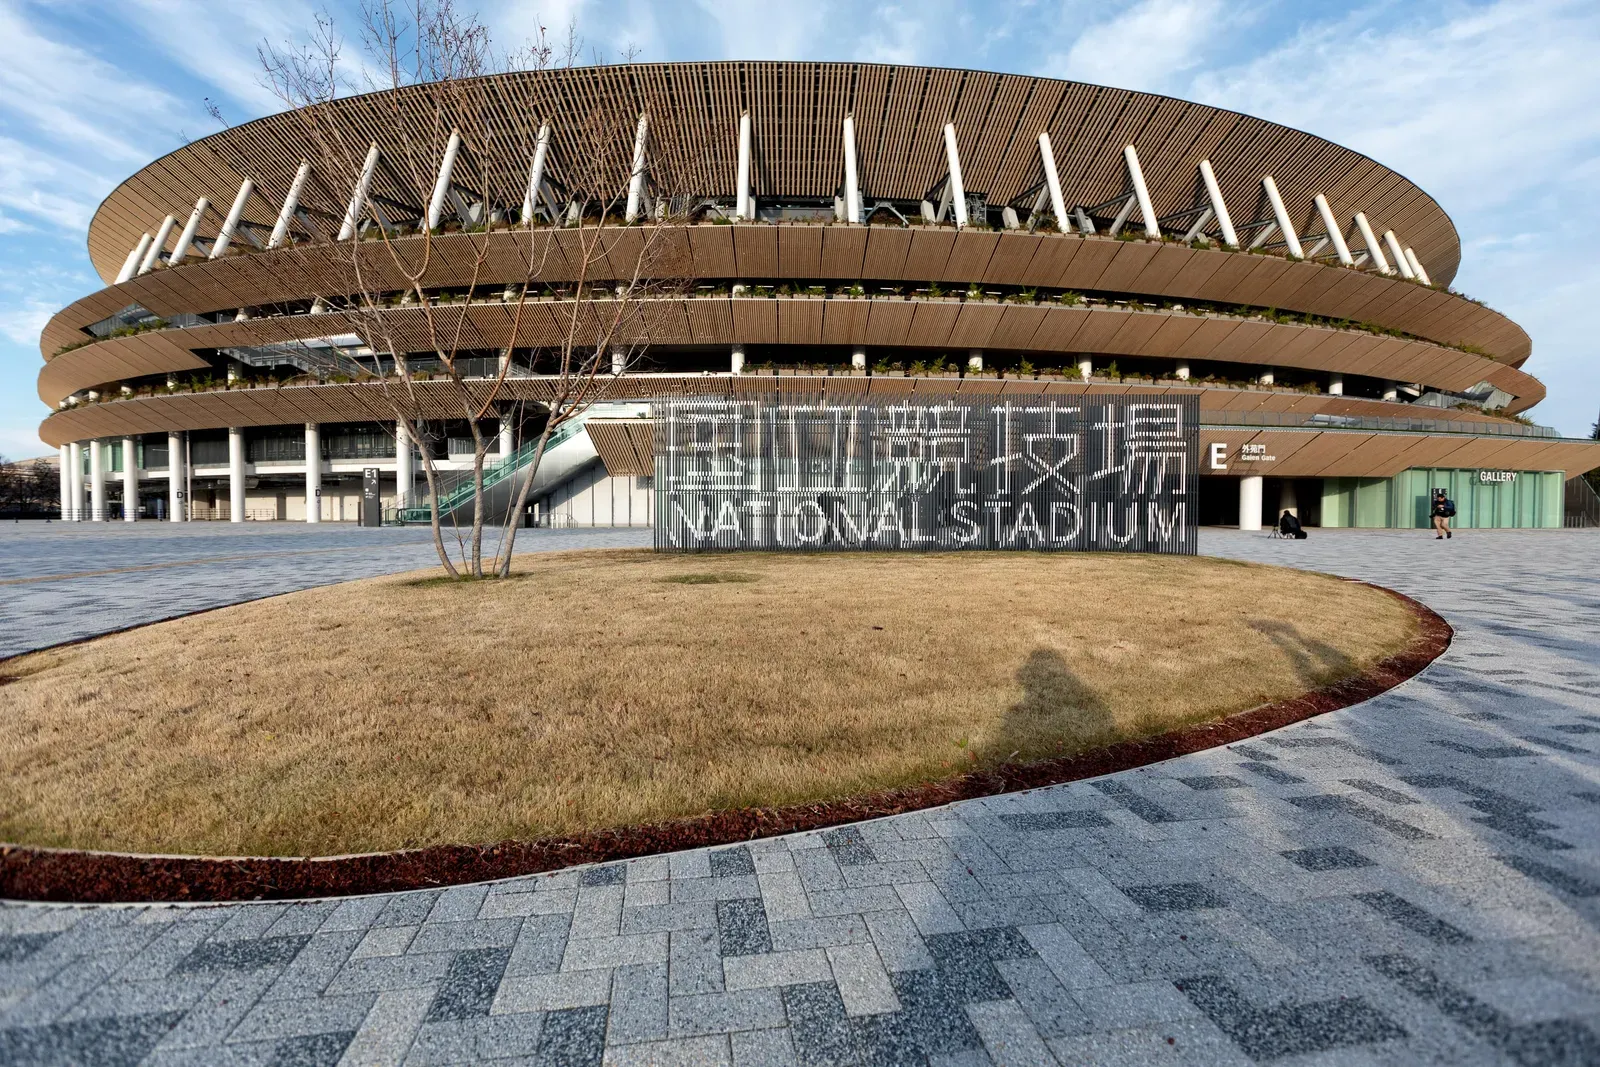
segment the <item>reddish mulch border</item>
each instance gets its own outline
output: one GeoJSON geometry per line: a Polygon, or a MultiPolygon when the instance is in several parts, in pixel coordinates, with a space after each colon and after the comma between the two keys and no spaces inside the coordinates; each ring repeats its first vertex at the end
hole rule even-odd
{"type": "Polygon", "coordinates": [[[563,838],[473,846],[434,846],[416,850],[320,858],[152,856],[0,845],[0,899],[63,902],[213,902],[341,896],[437,887],[547,872],[572,866],[721,844],[814,829],[1109,774],[1224,745],[1367,700],[1416,675],[1448,648],[1454,632],[1444,619],[1419,602],[1379,586],[1373,586],[1407,604],[1419,623],[1419,633],[1406,648],[1363,674],[1296,697],[1217,720],[1068,757],[998,767],[942,781],[818,804],[719,812],[667,823],[624,827],[563,838]]]}

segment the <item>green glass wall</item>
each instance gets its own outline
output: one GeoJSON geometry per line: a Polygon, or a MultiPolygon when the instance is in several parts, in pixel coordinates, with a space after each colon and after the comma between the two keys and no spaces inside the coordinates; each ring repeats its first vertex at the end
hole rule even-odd
{"type": "Polygon", "coordinates": [[[1453,524],[1457,528],[1559,528],[1562,524],[1564,472],[1521,472],[1510,482],[1482,482],[1477,469],[1409,469],[1392,478],[1323,478],[1322,519],[1323,527],[1428,528],[1431,491],[1441,487],[1456,504],[1458,512],[1453,524]]]}

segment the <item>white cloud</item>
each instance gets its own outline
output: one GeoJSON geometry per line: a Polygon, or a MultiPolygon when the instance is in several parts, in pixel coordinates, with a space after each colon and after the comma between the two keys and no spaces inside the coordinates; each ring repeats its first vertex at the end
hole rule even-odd
{"type": "Polygon", "coordinates": [[[1143,0],[1111,18],[1091,24],[1075,37],[1067,51],[1050,56],[1045,67],[1054,76],[1147,91],[1160,91],[1179,80],[1199,63],[1207,47],[1249,17],[1249,10],[1240,5],[1225,5],[1219,0],[1143,0]]]}

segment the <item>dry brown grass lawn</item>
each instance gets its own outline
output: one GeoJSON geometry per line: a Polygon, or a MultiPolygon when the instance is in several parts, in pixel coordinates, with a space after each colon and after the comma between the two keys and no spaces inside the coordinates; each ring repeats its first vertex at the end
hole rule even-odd
{"type": "Polygon", "coordinates": [[[401,575],[300,592],[0,663],[0,840],[40,845],[189,853],[309,855],[549,835],[735,807],[819,800],[947,776],[983,764],[1064,754],[1237,711],[1345,677],[1400,649],[1415,632],[1409,611],[1382,592],[1324,576],[1201,558],[1015,554],[672,557],[639,550],[520,556],[513,581],[454,584],[401,575]]]}

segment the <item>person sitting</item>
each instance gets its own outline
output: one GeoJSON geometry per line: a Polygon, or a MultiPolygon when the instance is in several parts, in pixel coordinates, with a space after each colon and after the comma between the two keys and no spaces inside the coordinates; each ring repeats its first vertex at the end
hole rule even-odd
{"type": "Polygon", "coordinates": [[[1299,539],[1306,539],[1307,535],[1296,515],[1288,510],[1283,510],[1278,524],[1280,534],[1284,537],[1299,539]]]}

